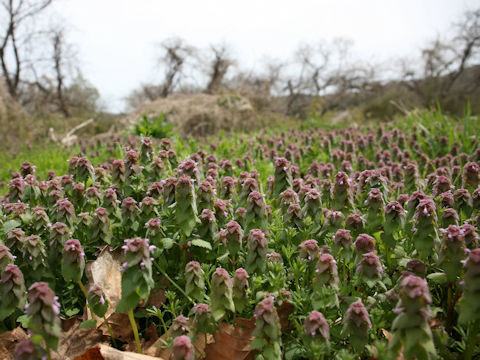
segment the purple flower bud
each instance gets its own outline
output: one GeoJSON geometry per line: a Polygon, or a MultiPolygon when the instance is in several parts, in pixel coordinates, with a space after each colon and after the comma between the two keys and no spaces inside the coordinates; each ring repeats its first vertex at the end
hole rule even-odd
{"type": "Polygon", "coordinates": [[[367,234],[360,234],[357,238],[354,244],[356,250],[360,252],[361,253],[366,253],[374,251],[376,242],[374,238],[371,236],[367,234]]]}
{"type": "Polygon", "coordinates": [[[357,270],[361,275],[370,278],[379,278],[383,271],[381,263],[378,257],[372,252],[367,252],[369,253],[362,254],[362,258],[358,267],[357,270]]]}
{"type": "Polygon", "coordinates": [[[257,320],[261,319],[267,323],[272,326],[276,326],[278,321],[278,315],[275,308],[274,304],[274,300],[273,296],[269,296],[259,303],[257,305],[255,309],[255,316],[257,320]]]}
{"type": "Polygon", "coordinates": [[[316,240],[312,239],[304,241],[300,244],[298,248],[299,250],[299,257],[303,259],[307,259],[308,258],[312,259],[316,258],[320,251],[320,249],[316,240]]]}
{"type": "Polygon", "coordinates": [[[172,355],[174,360],[194,360],[195,354],[194,348],[189,337],[184,335],[176,337],[173,342],[173,351],[172,355]]]}
{"type": "Polygon", "coordinates": [[[242,288],[244,289],[248,287],[248,280],[249,276],[247,272],[242,268],[238,268],[235,272],[233,280],[233,286],[237,288],[242,288]]]}
{"type": "Polygon", "coordinates": [[[304,329],[305,333],[309,334],[313,337],[318,335],[324,340],[328,340],[330,335],[329,332],[329,326],[323,314],[317,311],[313,311],[305,318],[304,329]]]}
{"type": "Polygon", "coordinates": [[[357,301],[351,304],[347,310],[345,314],[344,323],[348,326],[354,326],[366,330],[371,328],[372,326],[368,312],[363,304],[361,300],[357,300],[357,301]]]}
{"type": "Polygon", "coordinates": [[[190,332],[189,325],[189,319],[183,316],[184,315],[180,315],[173,319],[171,328],[173,337],[177,337],[179,336],[186,335],[190,332]]]}
{"type": "Polygon", "coordinates": [[[207,304],[201,303],[198,304],[194,305],[193,309],[193,313],[197,316],[204,316],[212,312],[211,311],[210,307],[207,304]]]}
{"type": "MultiPolygon", "coordinates": [[[[422,279],[413,275],[409,275],[402,280],[401,285],[402,288],[400,292],[402,299],[405,298],[414,299],[421,302],[425,305],[430,304],[432,301],[429,293],[428,286],[425,280],[422,279]]],[[[406,302],[402,300],[402,303],[406,302]]]]}
{"type": "Polygon", "coordinates": [[[316,274],[314,280],[314,286],[325,286],[323,285],[335,286],[339,283],[338,275],[337,264],[335,260],[332,255],[326,253],[320,255],[316,264],[316,274]]]}
{"type": "Polygon", "coordinates": [[[407,270],[415,274],[416,276],[423,277],[426,275],[427,270],[426,266],[422,260],[417,259],[413,259],[409,261],[408,262],[406,266],[407,270]]]}
{"type": "Polygon", "coordinates": [[[346,219],[345,222],[346,228],[353,231],[361,231],[363,228],[366,221],[361,215],[362,214],[357,214],[353,213],[355,214],[349,214],[346,219]]]}
{"type": "Polygon", "coordinates": [[[352,237],[350,233],[350,230],[342,229],[338,229],[333,238],[336,245],[346,248],[349,248],[352,244],[352,237]]]}
{"type": "Polygon", "coordinates": [[[478,247],[478,243],[480,238],[475,227],[469,224],[465,224],[460,227],[463,232],[465,243],[468,248],[474,248],[478,247]]]}

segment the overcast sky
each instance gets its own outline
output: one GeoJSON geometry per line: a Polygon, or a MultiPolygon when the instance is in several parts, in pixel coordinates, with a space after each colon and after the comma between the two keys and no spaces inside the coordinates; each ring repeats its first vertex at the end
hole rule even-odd
{"type": "Polygon", "coordinates": [[[439,34],[446,34],[452,22],[460,18],[465,10],[480,6],[480,0],[245,0],[241,1],[219,0],[64,0],[54,3],[55,11],[68,25],[68,38],[76,46],[84,76],[98,88],[108,108],[113,111],[122,111],[124,106],[123,98],[141,83],[159,79],[159,74],[153,71],[155,62],[155,45],[168,37],[177,36],[185,39],[187,43],[199,47],[206,47],[210,44],[224,42],[231,45],[242,68],[254,68],[265,56],[287,60],[300,42],[314,43],[321,39],[330,40],[337,37],[347,38],[353,41],[356,54],[367,61],[381,61],[407,55],[413,56],[424,43],[439,34]]]}

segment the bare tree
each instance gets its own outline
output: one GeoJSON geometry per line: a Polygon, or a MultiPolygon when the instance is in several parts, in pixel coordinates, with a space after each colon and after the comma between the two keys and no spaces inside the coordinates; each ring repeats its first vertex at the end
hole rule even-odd
{"type": "Polygon", "coordinates": [[[287,113],[292,115],[301,116],[305,108],[311,103],[312,99],[317,99],[328,94],[336,94],[350,90],[350,84],[353,84],[354,79],[350,77],[349,72],[354,67],[347,62],[350,56],[349,53],[352,43],[346,39],[335,39],[331,42],[321,41],[314,45],[310,44],[303,44],[298,47],[294,54],[288,74],[284,80],[284,90],[287,96],[287,113]]]}
{"type": "Polygon", "coordinates": [[[295,60],[300,64],[300,70],[298,80],[299,86],[305,91],[318,95],[331,84],[332,80],[329,73],[330,59],[332,55],[331,51],[325,44],[321,43],[316,46],[314,46],[307,44],[300,45],[295,54],[295,60]]]}
{"type": "Polygon", "coordinates": [[[36,45],[42,49],[42,56],[32,63],[28,65],[29,74],[28,78],[22,81],[22,94],[18,99],[25,108],[31,112],[47,113],[56,112],[61,113],[64,117],[68,117],[72,116],[72,108],[76,106],[77,99],[71,99],[68,94],[69,88],[74,83],[76,78],[81,78],[80,70],[76,66],[78,60],[73,47],[67,40],[66,31],[62,25],[56,25],[49,30],[42,32],[41,43],[36,45]]]}
{"type": "Polygon", "coordinates": [[[411,61],[402,61],[402,73],[405,80],[405,85],[422,99],[423,105],[428,106],[438,100],[442,103],[450,101],[451,97],[461,93],[465,95],[480,86],[480,78],[459,85],[459,80],[469,66],[478,63],[480,48],[480,9],[465,12],[462,21],[454,24],[451,37],[444,39],[439,37],[428,44],[421,52],[421,67],[416,67],[417,62],[411,61]],[[458,85],[462,88],[454,90],[458,85]]]}
{"type": "Polygon", "coordinates": [[[223,80],[229,69],[234,63],[229,48],[224,43],[219,45],[212,45],[210,48],[213,58],[209,62],[208,67],[209,69],[208,74],[209,78],[207,87],[206,88],[206,93],[213,94],[221,85],[223,80]]]}
{"type": "Polygon", "coordinates": [[[51,39],[53,47],[52,57],[54,70],[56,81],[56,96],[58,103],[59,109],[65,117],[71,117],[71,112],[66,98],[65,91],[65,61],[67,61],[67,45],[65,41],[65,35],[63,29],[60,28],[52,31],[51,39]]]}
{"type": "Polygon", "coordinates": [[[188,45],[180,38],[171,38],[161,43],[162,54],[159,59],[159,63],[165,66],[165,73],[162,85],[162,90],[160,94],[161,97],[166,97],[170,95],[178,85],[184,73],[185,64],[194,53],[195,52],[194,48],[188,45]]]}
{"type": "Polygon", "coordinates": [[[465,13],[463,21],[459,22],[454,25],[457,31],[457,33],[453,40],[458,58],[456,68],[449,74],[446,82],[444,91],[447,92],[451,89],[456,80],[462,75],[467,65],[473,60],[479,60],[478,58],[480,47],[480,7],[479,9],[465,13]]]}
{"type": "Polygon", "coordinates": [[[164,90],[162,85],[155,85],[151,84],[143,83],[138,88],[131,91],[129,95],[125,98],[128,108],[132,110],[143,103],[152,101],[158,98],[162,97],[163,90],[164,90]]]}
{"type": "Polygon", "coordinates": [[[1,0],[0,5],[0,63],[3,77],[9,93],[14,99],[18,99],[19,93],[19,89],[22,79],[22,71],[25,65],[26,60],[26,56],[25,52],[26,44],[32,40],[32,32],[23,33],[24,24],[36,17],[52,3],[52,0],[1,0]]]}
{"type": "Polygon", "coordinates": [[[276,112],[282,112],[280,101],[276,101],[278,96],[282,95],[283,87],[281,75],[286,66],[285,63],[275,59],[265,58],[261,62],[260,67],[254,70],[248,70],[235,68],[235,72],[232,71],[232,75],[228,80],[224,80],[224,85],[227,90],[237,93],[247,98],[257,110],[266,110],[276,112]]]}

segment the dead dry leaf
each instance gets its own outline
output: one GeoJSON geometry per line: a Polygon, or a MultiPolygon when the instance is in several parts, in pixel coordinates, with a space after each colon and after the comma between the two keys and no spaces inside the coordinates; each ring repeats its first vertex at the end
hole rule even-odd
{"type": "Polygon", "coordinates": [[[284,332],[286,331],[290,324],[289,318],[290,314],[292,314],[294,309],[294,305],[291,303],[287,301],[283,301],[281,305],[277,308],[277,312],[280,320],[281,327],[281,331],[284,332]]]}
{"type": "Polygon", "coordinates": [[[383,335],[384,335],[388,342],[390,342],[393,336],[392,334],[385,329],[382,328],[381,330],[383,335]]]}
{"type": "Polygon", "coordinates": [[[102,360],[104,359],[100,351],[100,348],[98,347],[93,347],[95,348],[88,349],[85,353],[81,355],[76,357],[75,360],[102,360]]]}
{"type": "Polygon", "coordinates": [[[76,357],[75,360],[160,360],[167,360],[161,358],[130,352],[124,352],[103,344],[97,346],[88,350],[81,355],[76,357]]]}
{"type": "Polygon", "coordinates": [[[10,331],[0,333],[0,359],[5,360],[9,360],[13,359],[13,353],[17,345],[21,340],[28,339],[28,335],[20,326],[10,331]]]}
{"type": "MultiPolygon", "coordinates": [[[[120,340],[126,342],[130,341],[134,337],[130,322],[127,313],[113,313],[107,318],[110,325],[115,338],[120,340]]],[[[110,336],[108,329],[102,318],[99,320],[100,326],[96,327],[101,330],[104,335],[110,336]]],[[[138,327],[138,319],[136,319],[137,325],[138,327]]]]}
{"type": "Polygon", "coordinates": [[[87,284],[87,289],[94,285],[97,285],[101,287],[109,300],[109,308],[107,312],[107,316],[114,312],[117,304],[121,298],[121,265],[124,255],[123,250],[119,247],[112,250],[108,247],[104,247],[100,252],[96,260],[87,262],[85,272],[89,281],[87,284]]]}
{"type": "Polygon", "coordinates": [[[152,305],[158,308],[159,308],[165,303],[167,299],[165,295],[165,291],[163,289],[157,288],[152,290],[148,299],[147,302],[148,305],[152,305]]]}
{"type": "MultiPolygon", "coordinates": [[[[149,355],[166,359],[170,359],[172,352],[172,348],[166,348],[165,342],[167,341],[167,335],[163,334],[159,339],[156,332],[156,328],[153,326],[151,326],[148,332],[152,334],[152,335],[148,341],[142,341],[142,345],[143,353],[149,355]],[[157,338],[156,340],[152,341],[156,334],[157,338]]],[[[204,358],[206,346],[214,341],[213,336],[209,334],[205,337],[205,334],[199,333],[195,339],[194,344],[196,351],[197,359],[202,359],[204,358]]],[[[131,342],[127,350],[132,350],[137,347],[134,342],[131,342]]],[[[191,318],[188,323],[192,331],[194,331],[191,318]]],[[[171,333],[171,328],[168,331],[169,336],[171,333]]]]}
{"type": "MultiPolygon", "coordinates": [[[[115,337],[123,341],[129,340],[133,335],[128,318],[127,314],[119,314],[115,313],[116,306],[121,298],[121,265],[124,255],[123,250],[119,247],[112,250],[107,246],[102,248],[96,260],[87,262],[85,270],[88,279],[87,288],[97,285],[101,287],[109,300],[109,306],[105,316],[108,320],[111,326],[115,337]]],[[[105,336],[110,336],[106,325],[103,318],[99,318],[92,314],[90,310],[86,308],[84,320],[88,320],[92,318],[97,319],[97,328],[101,330],[105,336]]]]}
{"type": "Polygon", "coordinates": [[[237,318],[237,327],[224,323],[220,324],[218,329],[214,335],[214,342],[210,344],[206,347],[206,356],[205,360],[253,360],[256,353],[250,350],[250,345],[254,338],[252,334],[255,328],[255,319],[247,319],[237,318]]]}
{"type": "Polygon", "coordinates": [[[58,350],[52,354],[52,359],[65,360],[70,360],[83,353],[86,349],[104,342],[107,340],[100,330],[94,328],[80,329],[79,327],[82,322],[81,317],[75,317],[73,318],[62,321],[62,332],[59,344],[58,350]]]}

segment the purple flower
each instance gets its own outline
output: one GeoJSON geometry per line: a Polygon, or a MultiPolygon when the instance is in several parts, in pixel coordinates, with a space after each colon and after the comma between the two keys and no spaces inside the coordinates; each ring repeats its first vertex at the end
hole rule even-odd
{"type": "Polygon", "coordinates": [[[367,234],[360,234],[357,238],[354,244],[355,248],[361,253],[366,253],[374,251],[376,242],[374,238],[371,236],[367,234]]]}
{"type": "Polygon", "coordinates": [[[173,351],[172,355],[174,360],[194,360],[195,354],[194,348],[189,337],[184,335],[176,337],[173,342],[173,351]]]}
{"type": "Polygon", "coordinates": [[[333,237],[335,244],[341,246],[345,248],[349,248],[352,244],[352,237],[350,233],[350,230],[342,229],[338,229],[333,237]]]}
{"type": "Polygon", "coordinates": [[[360,274],[369,278],[379,278],[383,271],[381,263],[377,255],[372,252],[367,252],[369,253],[362,254],[362,258],[358,267],[357,270],[360,274]]]}
{"type": "Polygon", "coordinates": [[[314,259],[316,258],[320,251],[320,249],[316,240],[312,239],[304,241],[300,244],[298,248],[299,250],[299,254],[300,258],[305,259],[310,259],[308,260],[314,259]]]}
{"type": "Polygon", "coordinates": [[[357,327],[357,328],[370,329],[372,326],[368,312],[361,300],[357,300],[357,301],[351,304],[347,310],[345,314],[344,323],[351,327],[353,325],[357,327]]]}
{"type": "Polygon", "coordinates": [[[310,335],[315,338],[317,335],[324,340],[328,340],[330,335],[329,332],[329,326],[323,314],[317,311],[313,311],[305,318],[304,329],[305,333],[310,335]]]}

